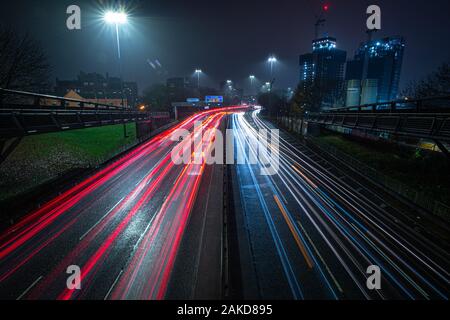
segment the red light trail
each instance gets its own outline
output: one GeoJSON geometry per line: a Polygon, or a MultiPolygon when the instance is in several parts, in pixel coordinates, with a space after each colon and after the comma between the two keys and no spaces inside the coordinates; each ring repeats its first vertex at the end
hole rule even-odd
{"type": "Polygon", "coordinates": [[[196,121],[202,121],[202,131],[207,133],[202,142],[194,146],[194,152],[206,153],[212,146],[215,138],[212,129],[218,129],[226,113],[241,109],[240,106],[210,110],[194,115],[167,131],[160,134],[55,198],[23,219],[0,236],[0,282],[5,281],[27,266],[32,261],[46,255],[62,236],[73,232],[73,226],[82,224],[86,214],[94,214],[94,207],[111,195],[116,187],[115,182],[136,175],[140,180],[92,227],[69,250],[64,257],[55,263],[43,278],[24,298],[32,299],[43,298],[45,292],[60,292],[55,298],[64,300],[82,298],[85,291],[75,291],[65,288],[65,269],[70,265],[80,265],[83,288],[90,288],[104,263],[123,236],[128,234],[138,219],[150,219],[149,224],[138,243],[129,263],[111,296],[115,298],[163,299],[178,249],[191,211],[194,204],[206,164],[204,160],[202,164],[175,165],[171,160],[171,150],[181,150],[191,139],[178,143],[170,139],[172,133],[178,129],[192,130],[196,121]],[[155,202],[157,197],[170,185],[163,202],[155,202]],[[152,163],[156,162],[143,176],[139,173],[152,163]],[[176,178],[172,186],[170,179],[176,178]],[[198,175],[191,175],[192,171],[198,175]]]}

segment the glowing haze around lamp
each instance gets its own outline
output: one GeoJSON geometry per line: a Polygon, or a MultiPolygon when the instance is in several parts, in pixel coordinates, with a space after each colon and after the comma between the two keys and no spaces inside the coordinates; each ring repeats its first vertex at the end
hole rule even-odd
{"type": "Polygon", "coordinates": [[[113,24],[126,24],[128,19],[127,14],[124,12],[119,12],[109,11],[105,13],[104,18],[105,22],[113,24]]]}

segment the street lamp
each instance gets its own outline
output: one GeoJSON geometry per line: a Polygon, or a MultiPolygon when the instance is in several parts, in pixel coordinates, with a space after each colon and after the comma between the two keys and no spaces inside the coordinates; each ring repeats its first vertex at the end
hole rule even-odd
{"type": "Polygon", "coordinates": [[[202,74],[202,70],[201,69],[197,69],[196,68],[195,73],[197,76],[198,84],[198,88],[200,88],[200,75],[202,74]]]}
{"type": "MultiPolygon", "coordinates": [[[[120,41],[119,30],[119,26],[128,23],[128,17],[126,13],[122,11],[109,11],[105,13],[103,18],[106,23],[109,24],[115,25],[116,34],[117,48],[118,57],[119,63],[119,74],[121,85],[122,107],[125,108],[124,88],[122,70],[121,52],[120,41]]],[[[127,138],[126,125],[124,122],[124,137],[127,138]]]]}
{"type": "Polygon", "coordinates": [[[273,55],[268,58],[268,62],[270,65],[271,78],[272,76],[273,78],[273,67],[274,63],[278,62],[277,61],[276,57],[273,55]]]}
{"type": "MultiPolygon", "coordinates": [[[[268,89],[269,94],[272,90],[274,80],[273,75],[273,66],[277,61],[276,57],[273,55],[272,55],[268,58],[268,62],[270,65],[270,82],[268,88],[268,89]]],[[[269,95],[269,107],[271,104],[271,95],[269,95]]]]}
{"type": "Polygon", "coordinates": [[[251,84],[251,90],[253,93],[254,88],[253,86],[255,78],[255,77],[254,75],[250,75],[249,77],[251,84]]]}
{"type": "Polygon", "coordinates": [[[120,12],[109,11],[104,14],[104,19],[107,23],[116,24],[123,24],[127,23],[128,18],[126,13],[125,12],[120,12]]]}

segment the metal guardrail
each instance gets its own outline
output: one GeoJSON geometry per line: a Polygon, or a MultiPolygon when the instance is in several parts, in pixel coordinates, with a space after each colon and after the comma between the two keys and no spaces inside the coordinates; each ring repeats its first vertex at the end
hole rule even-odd
{"type": "Polygon", "coordinates": [[[310,122],[328,126],[333,126],[344,127],[352,129],[357,129],[402,135],[444,141],[450,141],[450,113],[364,113],[346,113],[338,112],[336,113],[328,112],[322,113],[313,113],[305,115],[305,119],[310,122]]]}
{"type": "Polygon", "coordinates": [[[400,195],[422,208],[450,222],[450,207],[440,202],[433,199],[429,196],[410,187],[381,173],[369,166],[341,151],[336,148],[311,137],[308,139],[321,149],[339,159],[353,169],[395,193],[400,195]]]}
{"type": "Polygon", "coordinates": [[[117,106],[110,104],[101,103],[92,101],[81,100],[56,96],[29,92],[6,89],[0,88],[0,108],[19,109],[73,109],[82,110],[86,109],[90,110],[94,109],[109,110],[129,110],[130,108],[121,106],[117,106]]]}
{"type": "Polygon", "coordinates": [[[0,89],[0,138],[9,138],[42,133],[117,124],[149,120],[157,118],[170,118],[169,112],[144,112],[124,107],[119,107],[107,104],[79,100],[12,90],[0,89]],[[57,100],[57,104],[51,104],[57,100]]]}
{"type": "Polygon", "coordinates": [[[47,110],[35,111],[37,110],[23,110],[19,112],[9,109],[0,109],[0,137],[5,138],[60,131],[117,124],[148,120],[150,119],[150,114],[128,111],[85,111],[47,110]]]}
{"type": "Polygon", "coordinates": [[[450,113],[450,96],[443,96],[439,97],[432,97],[420,99],[408,100],[397,100],[389,102],[377,103],[358,106],[338,108],[330,109],[323,112],[330,113],[362,112],[369,113],[399,113],[403,112],[414,113],[450,113]]]}
{"type": "MultiPolygon", "coordinates": [[[[330,154],[345,163],[359,173],[366,176],[386,188],[428,211],[450,222],[450,206],[442,203],[434,199],[430,196],[422,192],[420,192],[402,183],[383,174],[371,167],[334,147],[320,141],[309,135],[309,140],[313,142],[316,146],[325,152],[330,154]]],[[[302,135],[302,119],[284,117],[280,117],[276,120],[289,130],[302,135]]]]}

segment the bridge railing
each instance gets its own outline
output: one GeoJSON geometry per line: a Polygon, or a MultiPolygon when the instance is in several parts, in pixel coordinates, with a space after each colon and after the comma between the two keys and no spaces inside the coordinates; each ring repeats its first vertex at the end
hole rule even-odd
{"type": "Polygon", "coordinates": [[[34,134],[91,127],[143,121],[164,118],[170,118],[170,113],[166,112],[153,112],[140,111],[135,109],[107,104],[34,93],[10,90],[0,89],[0,138],[8,138],[34,134]]]}
{"type": "Polygon", "coordinates": [[[449,112],[433,113],[412,113],[408,112],[398,113],[348,112],[332,112],[310,113],[305,116],[306,121],[319,124],[319,125],[340,127],[387,133],[398,135],[403,135],[421,138],[438,140],[443,141],[450,141],[450,108],[449,112]]]}
{"type": "Polygon", "coordinates": [[[0,88],[0,108],[19,109],[64,109],[68,110],[72,109],[79,110],[130,110],[130,108],[126,106],[120,106],[92,101],[61,97],[57,96],[20,91],[0,88]]]}
{"type": "Polygon", "coordinates": [[[371,113],[400,113],[404,112],[415,113],[450,113],[450,96],[441,96],[439,97],[432,97],[420,99],[407,99],[378,103],[357,106],[338,108],[325,110],[324,113],[350,113],[354,112],[371,113]]]}
{"type": "Polygon", "coordinates": [[[414,203],[420,207],[447,221],[450,221],[450,206],[447,205],[434,199],[429,195],[423,192],[418,191],[404,184],[381,173],[373,168],[332,146],[317,139],[310,137],[309,139],[315,145],[327,153],[330,154],[344,163],[355,171],[360,173],[375,182],[393,192],[414,203]]]}

